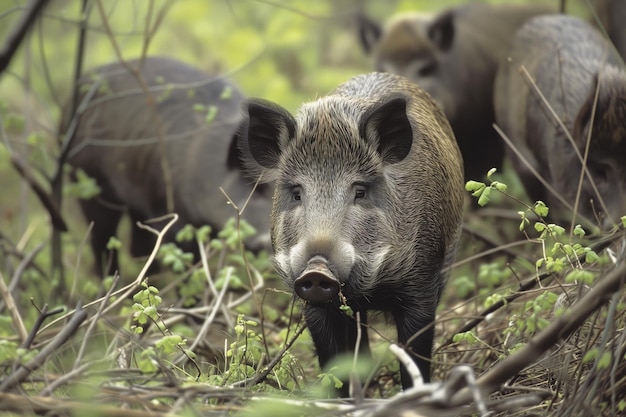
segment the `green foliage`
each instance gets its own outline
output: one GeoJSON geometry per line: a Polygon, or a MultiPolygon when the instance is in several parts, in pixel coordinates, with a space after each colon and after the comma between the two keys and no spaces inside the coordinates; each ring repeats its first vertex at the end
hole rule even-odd
{"type": "Polygon", "coordinates": [[[496,168],[492,168],[487,174],[487,178],[490,180],[490,184],[488,185],[482,182],[475,181],[471,180],[466,182],[465,189],[470,192],[471,192],[473,196],[478,198],[478,203],[480,206],[484,206],[488,204],[491,200],[492,192],[495,190],[505,194],[506,188],[507,190],[507,185],[499,181],[493,179],[493,175],[496,173],[496,168]]]}
{"type": "Polygon", "coordinates": [[[160,259],[163,265],[169,267],[174,273],[181,273],[188,269],[193,261],[193,254],[185,252],[173,243],[165,243],[160,246],[157,258],[160,259]]]}
{"type": "Polygon", "coordinates": [[[521,314],[513,316],[509,326],[504,330],[504,334],[508,336],[513,336],[517,338],[523,337],[528,338],[538,331],[546,327],[549,323],[549,313],[553,311],[554,304],[559,296],[552,291],[543,291],[535,299],[527,300],[524,304],[521,314]]]}
{"type": "MultiPolygon", "coordinates": [[[[553,275],[566,285],[592,286],[599,273],[592,267],[604,261],[589,245],[587,238],[588,232],[580,225],[575,225],[569,234],[560,224],[550,223],[545,220],[549,213],[549,208],[540,200],[518,212],[521,219],[519,229],[529,240],[540,244],[542,255],[534,262],[537,273],[543,270],[553,275]],[[526,226],[533,224],[532,230],[527,230],[526,226]]],[[[508,325],[503,332],[503,338],[510,341],[506,345],[505,355],[512,355],[535,333],[545,328],[550,322],[551,316],[563,314],[563,308],[555,309],[555,304],[561,292],[558,288],[552,287],[539,290],[523,302],[521,308],[512,315],[508,325]]],[[[483,297],[483,307],[487,309],[498,303],[505,301],[510,292],[497,290],[511,279],[512,270],[498,262],[480,264],[476,279],[472,280],[465,274],[453,280],[457,296],[464,298],[477,293],[483,297]]],[[[470,180],[466,185],[466,189],[479,199],[478,204],[483,205],[489,203],[493,190],[524,204],[506,193],[506,185],[492,179],[490,170],[488,177],[491,182],[487,184],[470,180]]],[[[472,330],[464,333],[454,335],[454,342],[470,345],[479,344],[480,340],[472,330]]],[[[610,359],[603,358],[595,363],[605,367],[610,359]]],[[[591,351],[590,358],[596,359],[591,351]]]]}
{"type": "Polygon", "coordinates": [[[133,306],[133,320],[138,325],[134,325],[130,328],[137,333],[143,333],[143,327],[150,322],[158,323],[160,319],[160,316],[158,312],[158,306],[162,304],[162,299],[159,295],[159,290],[153,286],[149,286],[144,282],[142,285],[143,289],[133,296],[135,303],[133,306]]]}
{"type": "Polygon", "coordinates": [[[117,238],[113,236],[109,238],[109,240],[106,246],[107,250],[111,251],[115,250],[119,251],[122,247],[122,242],[117,238]]]}
{"type": "Polygon", "coordinates": [[[219,239],[230,249],[233,250],[238,248],[241,242],[257,234],[256,229],[243,219],[238,220],[232,216],[226,223],[222,229],[218,234],[219,239]]]}
{"type": "Polygon", "coordinates": [[[595,346],[588,350],[583,357],[582,362],[587,363],[594,362],[597,369],[609,369],[612,363],[612,355],[610,351],[602,351],[599,347],[595,346]]]}
{"type": "Polygon", "coordinates": [[[484,304],[483,304],[485,308],[488,308],[494,305],[503,301],[505,301],[505,297],[502,294],[496,293],[488,295],[485,299],[484,304]]]}
{"type": "Polygon", "coordinates": [[[207,113],[207,114],[205,118],[207,125],[210,125],[213,121],[217,115],[218,111],[218,107],[214,105],[208,106],[207,113]]]}
{"type": "Polygon", "coordinates": [[[466,275],[460,275],[453,278],[451,286],[455,292],[456,296],[461,299],[465,299],[473,295],[488,296],[488,301],[484,302],[486,307],[501,297],[498,293],[493,294],[493,290],[499,287],[509,280],[512,274],[511,270],[498,261],[478,265],[478,273],[474,279],[466,275]]]}
{"type": "Polygon", "coordinates": [[[350,317],[354,317],[354,313],[351,307],[346,304],[344,304],[339,307],[342,312],[347,316],[350,317]]]}
{"type": "Polygon", "coordinates": [[[464,299],[468,297],[473,294],[476,289],[476,285],[474,280],[472,280],[468,275],[462,275],[457,277],[453,278],[453,285],[451,285],[454,291],[456,296],[460,299],[464,299]]]}
{"type": "Polygon", "coordinates": [[[320,385],[326,390],[331,391],[334,389],[339,389],[343,387],[343,382],[336,376],[332,373],[336,371],[340,368],[335,366],[328,370],[328,372],[322,372],[318,374],[318,380],[320,385]]]}
{"type": "Polygon", "coordinates": [[[226,352],[226,366],[223,372],[217,372],[208,378],[208,383],[221,386],[247,379],[253,377],[256,373],[256,368],[259,364],[264,352],[263,338],[252,328],[258,326],[258,323],[252,320],[246,320],[243,315],[239,315],[235,327],[235,341],[232,342],[226,352]]]}
{"type": "Polygon", "coordinates": [[[101,190],[96,181],[90,177],[81,169],[74,170],[74,181],[67,184],[64,188],[64,193],[68,196],[83,199],[90,199],[100,194],[101,190]]]}
{"type": "Polygon", "coordinates": [[[16,360],[20,356],[18,351],[19,345],[15,342],[11,341],[2,339],[0,339],[0,363],[4,364],[6,363],[10,363],[16,360]]]}
{"type": "Polygon", "coordinates": [[[478,342],[479,340],[476,336],[472,331],[466,331],[468,332],[458,333],[453,336],[453,341],[456,343],[462,343],[470,345],[470,346],[478,342]]]}

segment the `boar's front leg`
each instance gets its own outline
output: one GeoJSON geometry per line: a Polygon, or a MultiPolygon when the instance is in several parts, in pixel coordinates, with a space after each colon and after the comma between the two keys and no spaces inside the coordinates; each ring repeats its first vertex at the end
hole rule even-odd
{"type": "MultiPolygon", "coordinates": [[[[430,374],[432,350],[434,335],[434,327],[431,325],[436,317],[420,312],[403,310],[393,314],[396,322],[399,344],[406,347],[421,372],[424,382],[430,382],[430,374]],[[411,342],[406,346],[410,338],[411,342]],[[419,333],[419,335],[413,336],[419,333]]],[[[406,370],[401,364],[401,379],[403,388],[406,389],[413,386],[413,381],[406,370]]]]}
{"type": "MultiPolygon", "coordinates": [[[[313,340],[322,370],[326,371],[329,364],[336,356],[346,353],[351,353],[355,351],[357,340],[357,322],[355,318],[349,317],[335,306],[315,307],[308,304],[304,310],[305,320],[313,340]]],[[[365,310],[359,313],[361,324],[361,336],[359,348],[359,355],[368,357],[370,353],[367,331],[367,316],[365,310]]],[[[349,381],[345,380],[339,394],[343,397],[349,397],[349,381]]]]}

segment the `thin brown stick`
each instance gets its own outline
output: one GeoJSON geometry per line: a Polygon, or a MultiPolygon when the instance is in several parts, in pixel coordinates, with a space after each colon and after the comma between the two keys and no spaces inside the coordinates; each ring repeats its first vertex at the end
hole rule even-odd
{"type": "Polygon", "coordinates": [[[38,16],[48,3],[48,0],[32,0],[27,7],[26,11],[22,16],[21,20],[17,24],[14,29],[8,36],[0,52],[0,75],[8,67],[15,53],[18,49],[24,38],[37,19],[38,16]]]}
{"type": "Polygon", "coordinates": [[[74,311],[71,319],[52,341],[45,346],[36,356],[27,363],[18,367],[12,374],[5,378],[0,387],[0,392],[5,392],[12,388],[16,385],[20,383],[43,364],[48,357],[53,354],[74,335],[82,323],[86,320],[88,315],[86,311],[81,308],[83,307],[79,304],[74,311]]]}

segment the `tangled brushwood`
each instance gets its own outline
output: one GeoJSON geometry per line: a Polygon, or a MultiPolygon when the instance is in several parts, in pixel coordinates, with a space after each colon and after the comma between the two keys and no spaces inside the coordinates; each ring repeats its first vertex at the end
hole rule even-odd
{"type": "MultiPolygon", "coordinates": [[[[186,265],[180,289],[200,278],[195,306],[181,309],[179,291],[172,285],[158,289],[146,281],[145,273],[153,256],[134,282],[122,288],[114,279],[107,293],[58,317],[60,310],[41,308],[37,326],[29,331],[22,326],[23,301],[13,299],[3,285],[2,296],[20,336],[2,341],[3,376],[0,385],[0,408],[21,415],[74,415],[89,411],[106,416],[149,416],[187,413],[208,416],[234,413],[238,415],[455,416],[609,416],[620,415],[626,407],[626,352],[624,283],[626,279],[626,264],[623,260],[623,226],[597,239],[587,239],[582,228],[575,227],[570,235],[560,226],[543,222],[547,207],[539,203],[521,213],[520,229],[527,233],[527,242],[542,248],[530,275],[517,277],[519,258],[513,259],[515,247],[497,247],[511,257],[510,269],[496,267],[498,262],[481,264],[475,289],[467,286],[462,257],[453,268],[450,284],[436,322],[436,346],[433,357],[434,382],[424,384],[412,358],[400,347],[381,338],[415,381],[412,388],[398,392],[399,374],[394,358],[383,359],[367,379],[350,374],[352,400],[322,400],[341,379],[330,372],[320,374],[297,307],[281,289],[276,277],[260,266],[268,262],[251,253],[242,253],[230,234],[203,243],[207,233],[195,234],[204,255],[201,265],[186,265]]],[[[468,188],[484,202],[498,194],[506,194],[506,185],[492,179],[490,184],[468,183],[468,188]]],[[[466,235],[475,234],[476,219],[470,219],[466,235]]],[[[158,245],[166,230],[157,235],[158,245]]]]}

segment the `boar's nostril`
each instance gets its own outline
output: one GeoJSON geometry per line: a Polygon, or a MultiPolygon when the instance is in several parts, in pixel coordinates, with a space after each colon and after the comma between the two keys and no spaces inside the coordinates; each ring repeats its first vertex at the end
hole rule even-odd
{"type": "Polygon", "coordinates": [[[306,270],[294,281],[294,289],[296,293],[300,298],[313,304],[323,304],[330,301],[339,294],[340,286],[339,282],[324,263],[310,263],[306,270]]]}

